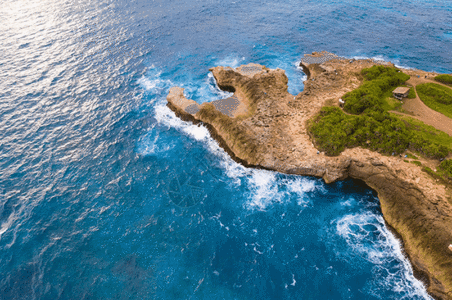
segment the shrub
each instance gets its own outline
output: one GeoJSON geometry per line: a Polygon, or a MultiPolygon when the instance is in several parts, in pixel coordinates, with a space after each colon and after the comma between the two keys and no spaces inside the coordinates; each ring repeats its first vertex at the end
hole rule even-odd
{"type": "Polygon", "coordinates": [[[328,155],[337,155],[344,150],[350,135],[352,134],[355,128],[354,124],[350,120],[338,107],[324,107],[317,118],[314,122],[311,128],[311,131],[319,148],[328,155]]]}
{"type": "Polygon", "coordinates": [[[452,85],[452,75],[444,74],[440,75],[439,75],[434,78],[436,81],[446,84],[452,85]]]}
{"type": "Polygon", "coordinates": [[[452,159],[450,159],[442,161],[440,165],[439,164],[439,169],[443,170],[446,174],[448,177],[452,178],[452,159]]]}
{"type": "Polygon", "coordinates": [[[345,101],[344,110],[352,114],[360,114],[366,111],[371,111],[382,107],[384,102],[382,98],[385,92],[403,83],[411,77],[392,67],[378,66],[374,66],[368,69],[364,69],[360,72],[364,76],[365,81],[360,87],[351,92],[345,94],[342,98],[345,101]]]}
{"type": "Polygon", "coordinates": [[[310,126],[310,130],[318,147],[328,155],[337,155],[345,149],[359,146],[384,153],[389,154],[399,154],[405,151],[410,143],[410,136],[405,124],[396,118],[391,116],[385,112],[380,112],[376,111],[368,114],[357,116],[349,116],[345,114],[337,107],[323,107],[321,112],[313,121],[310,126]]]}
{"type": "Polygon", "coordinates": [[[376,111],[357,116],[349,115],[344,114],[340,108],[336,107],[324,107],[316,118],[309,124],[309,130],[318,148],[323,151],[328,155],[338,155],[346,148],[361,147],[387,154],[398,154],[403,153],[407,148],[421,153],[428,157],[440,159],[447,156],[449,152],[449,148],[436,142],[426,139],[421,133],[414,129],[409,127],[402,121],[386,112],[376,111]]]}

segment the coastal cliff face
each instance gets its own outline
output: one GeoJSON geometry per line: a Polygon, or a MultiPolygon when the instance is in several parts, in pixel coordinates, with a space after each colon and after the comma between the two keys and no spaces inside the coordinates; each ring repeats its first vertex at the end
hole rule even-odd
{"type": "MultiPolygon", "coordinates": [[[[447,248],[452,242],[452,203],[449,190],[430,177],[418,167],[405,162],[400,157],[386,156],[361,148],[346,149],[337,157],[328,157],[315,148],[307,130],[307,122],[326,105],[337,105],[339,97],[361,85],[360,71],[375,64],[373,60],[354,60],[342,59],[330,53],[315,53],[303,57],[301,65],[308,76],[304,91],[295,97],[286,91],[288,80],[283,70],[271,70],[259,65],[251,64],[233,69],[229,67],[216,67],[211,70],[220,88],[234,93],[233,97],[199,105],[195,101],[184,98],[183,88],[173,87],[167,98],[169,107],[182,119],[205,125],[220,144],[235,160],[247,166],[264,168],[285,173],[321,177],[328,183],[350,177],[363,180],[378,193],[384,218],[400,237],[417,275],[426,282],[430,294],[438,299],[452,299],[452,252],[447,248]]],[[[426,72],[418,71],[422,76],[426,72]]]]}

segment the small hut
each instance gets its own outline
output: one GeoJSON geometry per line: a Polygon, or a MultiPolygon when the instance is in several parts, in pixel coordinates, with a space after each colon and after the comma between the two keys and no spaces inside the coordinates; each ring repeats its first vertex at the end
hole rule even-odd
{"type": "Polygon", "coordinates": [[[406,87],[398,87],[393,91],[393,95],[396,99],[401,100],[409,95],[410,88],[406,87]]]}

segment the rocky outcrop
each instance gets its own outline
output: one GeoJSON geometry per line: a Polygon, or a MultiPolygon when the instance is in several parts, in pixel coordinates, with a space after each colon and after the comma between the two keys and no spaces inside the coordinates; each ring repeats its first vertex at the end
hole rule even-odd
{"type": "Polygon", "coordinates": [[[182,88],[173,87],[167,98],[169,107],[182,119],[204,124],[219,143],[235,160],[245,165],[279,171],[283,173],[322,177],[328,183],[350,177],[363,180],[378,193],[384,218],[389,226],[397,232],[404,244],[404,248],[412,263],[417,275],[425,281],[431,294],[438,299],[452,299],[452,253],[448,248],[452,241],[452,201],[445,186],[438,183],[412,164],[404,162],[401,158],[384,156],[361,148],[348,149],[336,157],[328,157],[315,148],[307,130],[307,123],[324,105],[336,105],[343,94],[359,86],[361,82],[360,70],[378,63],[371,60],[354,60],[344,59],[328,53],[315,53],[304,57],[301,63],[308,77],[304,91],[295,97],[286,91],[288,80],[283,70],[271,70],[259,65],[251,64],[234,69],[227,67],[218,67],[211,69],[219,87],[233,93],[232,100],[225,99],[221,102],[205,103],[201,105],[184,97],[182,88]]]}

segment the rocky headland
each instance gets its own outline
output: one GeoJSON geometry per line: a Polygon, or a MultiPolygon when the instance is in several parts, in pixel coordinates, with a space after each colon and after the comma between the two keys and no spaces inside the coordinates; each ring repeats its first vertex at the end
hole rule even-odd
{"type": "MultiPolygon", "coordinates": [[[[284,173],[321,177],[328,183],[349,178],[361,179],[378,193],[383,215],[387,223],[398,235],[413,266],[416,276],[425,282],[431,295],[437,299],[452,299],[452,251],[448,248],[452,241],[452,200],[449,188],[426,173],[419,167],[404,161],[400,156],[387,156],[359,147],[347,149],[337,156],[327,156],[315,147],[308,131],[309,120],[318,114],[323,106],[337,106],[340,98],[346,93],[355,89],[362,83],[361,70],[383,62],[340,58],[333,54],[323,52],[303,56],[301,64],[308,78],[303,92],[295,96],[288,93],[288,80],[283,69],[272,70],[258,64],[250,64],[234,68],[218,66],[210,70],[220,88],[234,93],[232,97],[200,105],[184,96],[182,88],[173,87],[167,97],[169,107],[182,119],[196,123],[203,123],[224,149],[237,161],[246,166],[263,168],[284,173]]],[[[436,74],[417,70],[410,70],[407,74],[418,77],[430,77],[436,74]]]]}

